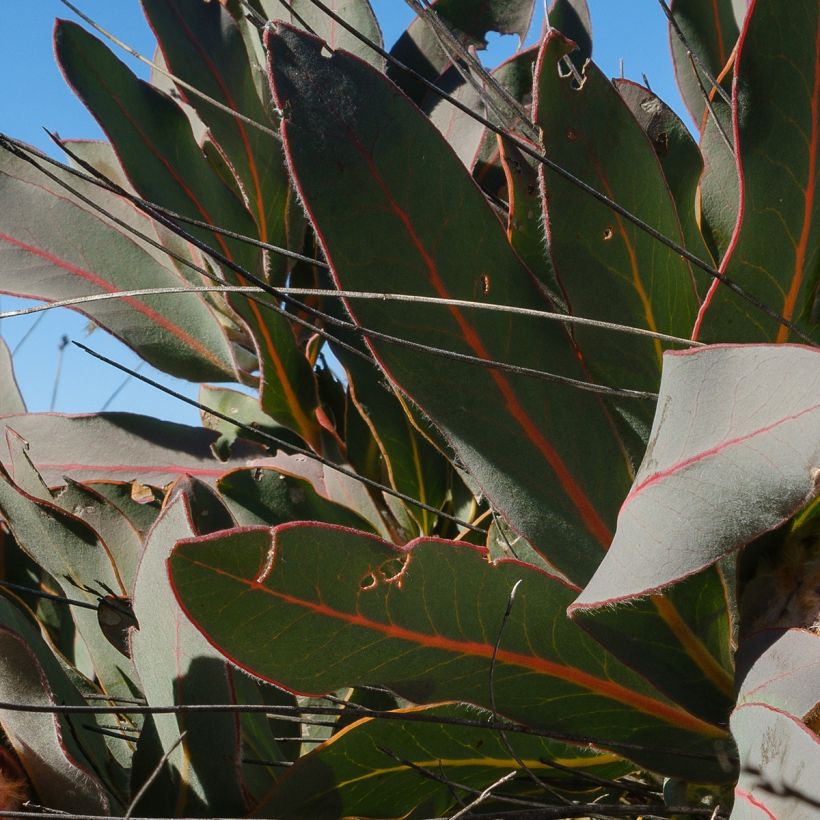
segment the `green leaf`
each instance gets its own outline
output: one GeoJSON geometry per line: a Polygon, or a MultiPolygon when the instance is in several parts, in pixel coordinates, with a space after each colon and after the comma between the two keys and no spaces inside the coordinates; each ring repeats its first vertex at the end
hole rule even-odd
{"type": "Polygon", "coordinates": [[[815,814],[820,795],[816,773],[820,764],[820,738],[818,734],[817,693],[820,689],[820,636],[810,630],[792,629],[759,633],[753,643],[740,648],[753,658],[743,671],[737,708],[731,717],[731,728],[740,754],[741,772],[735,791],[735,810],[732,817],[757,817],[762,813],[769,817],[810,817],[815,814]]]}
{"type": "MultiPolygon", "coordinates": [[[[13,295],[50,301],[129,289],[184,286],[188,284],[160,253],[65,190],[61,185],[4,149],[0,153],[0,194],[5,204],[0,213],[0,290],[13,295]]],[[[199,293],[132,297],[87,303],[77,308],[111,332],[152,365],[175,376],[196,380],[234,378],[231,348],[220,321],[199,293]]],[[[49,169],[59,178],[118,218],[148,234],[154,233],[149,220],[115,196],[58,170],[49,169]]]]}
{"type": "Polygon", "coordinates": [[[272,525],[301,520],[326,522],[356,528],[370,530],[367,520],[347,507],[333,501],[317,492],[308,480],[277,469],[257,467],[252,469],[234,471],[227,474],[219,480],[217,488],[240,526],[272,525]]]}
{"type": "MultiPolygon", "coordinates": [[[[520,768],[497,732],[481,727],[364,718],[340,731],[329,742],[303,757],[281,778],[270,799],[259,809],[281,818],[313,818],[319,820],[353,816],[379,817],[414,816],[443,816],[456,808],[455,798],[460,796],[465,803],[509,772],[520,768]],[[424,775],[425,770],[477,791],[471,792],[424,775]]],[[[633,766],[615,756],[571,747],[541,738],[508,733],[507,737],[517,756],[525,761],[528,769],[556,790],[585,788],[592,793],[585,796],[594,799],[596,785],[582,779],[585,772],[610,779],[627,773],[633,766]],[[565,772],[549,766],[551,760],[573,771],[565,772]]],[[[469,707],[453,705],[399,710],[398,714],[470,721],[492,718],[469,707]]],[[[524,774],[499,793],[507,795],[522,793],[531,787],[531,782],[524,774]]]]}
{"type": "MultiPolygon", "coordinates": [[[[67,715],[22,712],[5,709],[0,711],[0,727],[23,765],[41,801],[54,810],[95,814],[111,814],[111,796],[94,770],[91,760],[105,760],[106,754],[101,736],[69,722],[67,715]]],[[[32,616],[11,602],[3,592],[0,600],[0,702],[51,707],[61,704],[81,705],[85,702],[57,660],[54,650],[42,637],[32,616]]],[[[96,716],[86,715],[82,723],[96,725],[96,716]]]]}
{"type": "MultiPolygon", "coordinates": [[[[257,0],[269,21],[282,20],[296,26],[301,26],[303,20],[316,35],[320,37],[333,49],[344,49],[371,64],[379,70],[384,70],[384,58],[336,22],[310,0],[290,0],[286,3],[281,0],[257,0]]],[[[372,10],[369,0],[334,0],[325,4],[363,35],[380,46],[384,45],[381,31],[375,15],[372,10]]]]}
{"type": "Polygon", "coordinates": [[[142,541],[139,531],[117,507],[104,496],[96,492],[94,486],[89,486],[67,479],[65,487],[55,493],[54,500],[67,512],[82,520],[100,536],[107,545],[116,568],[125,588],[125,593],[129,598],[133,591],[136,573],[142,550],[142,541]]]}
{"type": "MultiPolygon", "coordinates": [[[[448,145],[424,116],[381,75],[342,53],[325,59],[318,40],[283,26],[267,32],[276,101],[291,111],[282,128],[290,165],[339,287],[350,289],[469,299],[535,308],[545,306],[541,290],[511,248],[496,217],[448,145]],[[351,189],[369,205],[364,212],[344,205],[351,189]]],[[[385,372],[442,430],[461,463],[506,518],[554,565],[578,583],[587,580],[611,540],[610,526],[630,481],[629,466],[598,398],[576,389],[447,360],[375,340],[369,343],[385,372]]],[[[585,373],[563,328],[552,323],[506,314],[418,304],[401,311],[375,300],[349,306],[357,323],[404,339],[486,359],[499,359],[584,380],[585,373]]]]}
{"type": "MultiPolygon", "coordinates": [[[[170,71],[192,86],[228,108],[272,130],[276,129],[269,101],[260,98],[257,83],[261,68],[247,50],[238,25],[220,3],[204,3],[198,0],[144,0],[143,6],[170,71]]],[[[295,206],[295,196],[291,190],[280,147],[273,136],[226,112],[179,86],[179,95],[190,103],[210,132],[209,136],[224,153],[245,197],[246,204],[255,219],[260,240],[282,247],[289,246],[287,211],[295,206]]],[[[288,266],[284,256],[269,255],[270,279],[277,284],[284,284],[288,266]]]]}
{"type": "MultiPolygon", "coordinates": [[[[204,406],[236,419],[238,423],[255,427],[286,442],[303,448],[304,442],[288,428],[279,424],[261,409],[258,398],[229,388],[201,385],[199,395],[199,402],[204,406]]],[[[254,438],[252,433],[205,411],[201,412],[203,428],[220,432],[220,437],[213,445],[213,451],[221,459],[228,459],[237,440],[241,438],[248,440],[254,438]]],[[[259,439],[260,444],[270,443],[263,439],[259,439]]]]}
{"type": "Polygon", "coordinates": [[[234,447],[232,458],[226,461],[217,461],[211,450],[218,437],[216,433],[199,428],[132,414],[114,413],[72,416],[49,414],[30,414],[6,417],[0,427],[13,429],[28,445],[28,456],[47,484],[52,487],[64,484],[65,477],[82,482],[104,479],[118,481],[138,479],[141,483],[162,486],[185,474],[212,482],[230,470],[245,466],[266,455],[265,449],[246,441],[234,447]]]}
{"type": "MultiPolygon", "coordinates": [[[[432,4],[435,11],[465,45],[483,49],[487,46],[486,35],[490,32],[505,34],[517,34],[522,44],[531,24],[535,0],[490,0],[478,6],[471,0],[436,0],[432,4]]],[[[437,81],[452,63],[442,48],[436,35],[424,20],[417,17],[390,50],[391,55],[430,81],[437,81]]],[[[429,92],[419,81],[392,64],[388,64],[387,74],[412,100],[421,101],[429,92]]]]}
{"type": "Polygon", "coordinates": [[[497,714],[546,731],[573,736],[625,755],[653,769],[696,779],[722,777],[712,758],[725,732],[672,704],[595,643],[564,615],[575,591],[535,568],[509,560],[488,565],[484,551],[461,543],[420,539],[401,549],[366,534],[329,526],[293,524],[271,529],[242,529],[178,543],[168,563],[172,586],[187,615],[211,642],[240,667],[296,691],[315,695],[350,684],[382,685],[413,702],[430,703],[458,700],[492,709],[491,680],[497,714]],[[502,628],[511,590],[520,579],[520,586],[493,665],[494,646],[502,628]],[[260,628],[267,634],[264,643],[258,640],[260,628]]]}
{"type": "MultiPolygon", "coordinates": [[[[180,495],[165,508],[148,536],[136,581],[132,605],[140,627],[132,632],[131,649],[144,697],[149,703],[159,705],[234,702],[227,665],[183,616],[172,595],[165,576],[165,561],[174,543],[196,533],[186,495],[180,495]]],[[[227,714],[157,714],[152,717],[161,752],[168,753],[183,731],[187,731],[186,740],[173,751],[164,769],[165,789],[169,776],[176,792],[174,804],[187,813],[206,811],[226,816],[242,815],[246,809],[237,776],[240,765],[239,716],[227,714]]]]}
{"type": "MultiPolygon", "coordinates": [[[[820,339],[817,325],[811,315],[820,277],[820,37],[820,6],[812,0],[797,0],[788,4],[759,0],[752,6],[741,38],[734,72],[735,140],[741,184],[741,214],[721,269],[728,277],[815,339],[820,339]]],[[[715,281],[700,321],[699,335],[704,341],[777,342],[794,341],[798,338],[785,327],[715,281]]]]}
{"type": "MultiPolygon", "coordinates": [[[[185,114],[171,98],[135,76],[105,45],[76,24],[59,21],[55,33],[57,56],[66,77],[108,135],[131,182],[144,198],[196,219],[254,237],[256,233],[255,223],[236,192],[219,177],[195,141],[185,114]]],[[[264,411],[314,444],[318,439],[318,426],[312,414],[318,401],[311,369],[295,339],[289,324],[280,314],[245,296],[233,297],[231,304],[248,325],[253,335],[262,372],[261,401],[264,411]]],[[[258,277],[263,275],[261,253],[253,246],[201,228],[190,228],[190,233],[258,277]]],[[[247,284],[245,279],[227,268],[223,273],[230,283],[247,284]]]]}
{"type": "MultiPolygon", "coordinates": [[[[629,325],[688,338],[697,314],[698,301],[692,269],[683,258],[543,165],[540,170],[544,197],[544,208],[550,255],[571,314],[629,325]]],[[[536,73],[535,121],[541,129],[544,148],[549,158],[680,244],[683,240],[675,205],[654,149],[619,94],[593,63],[587,63],[581,88],[559,61],[570,50],[566,39],[552,31],[543,43],[536,73]]],[[[607,384],[655,392],[659,381],[663,343],[644,337],[622,335],[616,341],[610,332],[578,325],[572,330],[586,364],[595,379],[607,384]]],[[[654,409],[650,404],[633,405],[629,409],[649,421],[654,409]]]]}
{"type": "Polygon", "coordinates": [[[26,407],[15,378],[11,352],[2,337],[0,337],[0,381],[4,386],[0,396],[0,416],[22,413],[26,413],[26,407]]]}
{"type": "Polygon", "coordinates": [[[816,378],[820,353],[815,348],[791,346],[721,346],[667,354],[658,408],[646,455],[620,514],[614,543],[595,575],[571,609],[593,609],[653,593],[708,566],[786,520],[817,494],[820,451],[820,395],[816,378]]]}
{"type": "MultiPolygon", "coordinates": [[[[729,61],[739,33],[732,0],[672,0],[671,9],[675,20],[685,37],[687,45],[714,78],[718,77],[729,61]]],[[[701,68],[697,68],[697,76],[687,54],[687,50],[670,24],[670,41],[676,78],[686,106],[698,127],[702,127],[707,108],[701,86],[708,91],[712,91],[712,84],[701,68]]],[[[730,83],[723,81],[726,91],[730,91],[730,83]]]]}
{"type": "MultiPolygon", "coordinates": [[[[614,79],[613,84],[648,137],[662,168],[675,204],[682,231],[685,247],[705,261],[711,261],[709,249],[704,240],[698,220],[697,198],[699,182],[704,169],[704,163],[697,144],[688,129],[674,111],[650,90],[630,80],[614,79]]],[[[704,295],[713,279],[698,269],[694,269],[699,291],[704,295]]]]}
{"type": "Polygon", "coordinates": [[[669,697],[703,719],[719,725],[726,725],[735,700],[732,628],[726,584],[718,568],[713,567],[667,588],[663,593],[630,601],[622,607],[609,606],[591,610],[580,609],[574,614],[579,625],[628,666],[644,676],[669,697]]]}
{"type": "MultiPolygon", "coordinates": [[[[55,580],[64,596],[81,600],[96,607],[100,598],[111,592],[116,595],[126,595],[127,591],[119,573],[110,549],[102,537],[78,517],[65,512],[51,498],[35,496],[17,486],[4,465],[0,470],[0,510],[20,548],[55,580]]],[[[134,690],[134,673],[131,663],[110,643],[101,630],[96,611],[88,608],[72,607],[71,614],[103,690],[110,695],[130,697],[134,690]]],[[[23,452],[18,460],[28,460],[23,452]]]]}
{"type": "Polygon", "coordinates": [[[559,31],[566,37],[576,43],[578,50],[572,52],[569,56],[578,71],[582,71],[586,61],[592,58],[592,27],[590,11],[586,0],[553,0],[549,8],[549,23],[551,27],[559,31]]]}

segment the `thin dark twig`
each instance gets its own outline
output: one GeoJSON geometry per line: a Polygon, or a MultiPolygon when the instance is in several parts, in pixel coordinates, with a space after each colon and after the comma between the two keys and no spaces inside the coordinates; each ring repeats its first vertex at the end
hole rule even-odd
{"type": "Polygon", "coordinates": [[[241,422],[232,417],[169,388],[101,354],[75,340],[72,343],[88,354],[177,399],[226,422],[256,437],[272,443],[278,448],[302,455],[357,481],[413,505],[474,531],[486,534],[485,530],[444,512],[385,485],[360,475],[312,451],[281,439],[263,430],[241,422]]]}
{"type": "MultiPolygon", "coordinates": [[[[336,317],[309,306],[289,295],[286,291],[273,287],[212,247],[182,229],[170,219],[157,212],[149,202],[131,199],[140,209],[245,279],[250,281],[277,299],[290,303],[328,324],[342,328],[357,335],[444,358],[526,377],[539,379],[591,392],[633,399],[657,400],[657,393],[610,387],[567,377],[549,372],[442,349],[371,329],[336,317]]],[[[199,266],[169,251],[132,227],[110,215],[101,206],[86,198],[58,177],[42,169],[31,157],[21,156],[18,143],[0,136],[0,146],[5,141],[10,143],[8,150],[25,159],[55,181],[115,221],[199,273],[215,281],[219,279],[199,266]]],[[[361,352],[327,331],[274,304],[255,299],[253,300],[359,356],[361,352]]],[[[123,190],[121,195],[128,196],[123,190]]]]}
{"type": "Polygon", "coordinates": [[[241,762],[246,764],[270,767],[278,767],[285,768],[293,766],[295,764],[290,761],[277,761],[249,758],[242,758],[241,762]]]}
{"type": "Polygon", "coordinates": [[[501,787],[514,778],[517,774],[517,770],[512,770],[489,786],[478,795],[478,797],[460,811],[453,815],[451,820],[463,820],[463,818],[468,817],[471,810],[476,808],[493,796],[493,791],[497,788],[501,787]]]}
{"type": "Polygon", "coordinates": [[[541,762],[550,767],[604,787],[624,790],[642,797],[654,797],[662,799],[662,795],[648,787],[625,778],[618,780],[614,780],[602,777],[584,769],[577,769],[546,758],[540,758],[541,762]]]}
{"type": "Polygon", "coordinates": [[[136,743],[139,738],[139,734],[130,734],[120,730],[111,729],[106,727],[101,727],[90,724],[82,724],[82,728],[86,730],[110,737],[136,743]]]}
{"type": "Polygon", "coordinates": [[[236,109],[222,103],[172,73],[167,69],[151,60],[102,27],[68,0],[58,0],[104,37],[112,42],[136,59],[167,77],[177,85],[226,114],[247,124],[265,133],[279,141],[279,132],[246,116],[236,109]]]}
{"type": "MultiPolygon", "coordinates": [[[[568,820],[572,818],[585,818],[595,815],[616,818],[632,818],[639,816],[648,820],[652,818],[671,818],[677,815],[712,818],[713,809],[685,806],[670,806],[647,804],[604,804],[588,803],[528,810],[512,811],[494,811],[492,815],[493,820],[568,820]]],[[[470,818],[487,818],[487,814],[472,814],[470,818]]],[[[431,820],[447,820],[447,818],[434,818],[431,820]]],[[[725,820],[725,816],[719,816],[721,820],[725,820]]]]}
{"type": "MultiPolygon", "coordinates": [[[[456,789],[461,790],[469,794],[476,795],[480,794],[482,790],[458,782],[444,775],[427,768],[399,755],[385,747],[377,745],[376,747],[379,751],[420,774],[424,777],[433,781],[449,787],[455,799],[462,803],[461,798],[453,791],[456,789]]],[[[542,802],[504,796],[497,796],[496,799],[513,805],[523,805],[533,807],[543,807],[548,805],[542,802]]]]}
{"type": "MultiPolygon", "coordinates": [[[[500,723],[495,696],[495,672],[498,653],[504,632],[510,618],[517,591],[524,579],[519,579],[512,587],[498,631],[491,656],[488,680],[489,684],[489,695],[493,719],[495,723],[500,723]]],[[[498,734],[502,744],[515,762],[524,770],[537,786],[563,803],[570,804],[568,800],[554,791],[552,787],[535,774],[515,750],[510,742],[506,732],[503,728],[499,728],[498,734]]]]}
{"type": "MultiPolygon", "coordinates": [[[[182,214],[152,201],[147,200],[123,188],[78,155],[60,137],[45,128],[46,133],[59,148],[87,172],[83,173],[54,159],[32,147],[23,144],[4,135],[4,139],[17,145],[42,159],[83,180],[123,197],[143,210],[147,209],[158,212],[171,219],[233,239],[288,258],[325,269],[329,268],[329,263],[262,240],[182,214]]],[[[158,247],[170,255],[170,251],[163,246],[158,247]]]]}
{"type": "Polygon", "coordinates": [[[735,158],[735,148],[726,131],[714,107],[710,94],[704,86],[699,73],[695,64],[692,52],[688,52],[689,61],[696,80],[701,91],[709,114],[731,156],[735,158]]]}
{"type": "Polygon", "coordinates": [[[126,810],[122,820],[129,820],[133,815],[134,810],[142,798],[159,775],[171,755],[183,741],[187,733],[186,729],[160,758],[149,776],[135,795],[126,810]]]}
{"type": "MultiPolygon", "coordinates": [[[[44,704],[17,704],[9,702],[0,702],[0,710],[45,714],[173,714],[201,713],[208,714],[265,714],[280,720],[290,720],[299,721],[302,714],[325,715],[344,715],[346,710],[329,707],[294,707],[251,704],[179,704],[171,706],[107,706],[44,704]]],[[[594,744],[598,746],[646,752],[662,751],[656,747],[581,735],[574,735],[551,731],[510,721],[491,721],[428,715],[415,712],[371,710],[350,702],[345,709],[360,712],[363,717],[402,722],[462,726],[496,732],[500,727],[506,731],[575,744],[594,744]]],[[[712,761],[712,756],[677,749],[676,755],[685,758],[712,761]]],[[[335,727],[335,723],[317,724],[335,727]]]]}
{"type": "Polygon", "coordinates": [[[725,103],[731,107],[733,101],[698,55],[692,50],[685,35],[681,29],[670,8],[665,0],[658,0],[660,6],[668,20],[674,32],[687,52],[687,56],[692,60],[701,71],[718,94],[721,96],[725,103]]]}
{"type": "Polygon", "coordinates": [[[508,132],[474,111],[454,97],[441,90],[438,86],[396,58],[334,12],[321,0],[309,0],[316,6],[320,8],[354,36],[399,69],[420,82],[431,91],[483,125],[491,131],[514,144],[522,152],[600,202],[647,234],[728,287],[739,296],[787,328],[811,346],[819,346],[792,322],[764,303],[714,267],[637,216],[542,153],[535,150],[525,141],[508,132]]]}
{"type": "Polygon", "coordinates": [[[46,592],[33,588],[3,580],[0,580],[0,587],[3,587],[37,597],[87,609],[98,610],[98,605],[46,592]]]}

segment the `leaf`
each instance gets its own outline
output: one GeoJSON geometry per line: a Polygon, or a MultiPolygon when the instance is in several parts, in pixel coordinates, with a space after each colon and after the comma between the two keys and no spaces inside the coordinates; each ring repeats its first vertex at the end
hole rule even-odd
{"type": "MultiPolygon", "coordinates": [[[[675,204],[686,248],[704,260],[710,261],[710,252],[703,237],[697,218],[698,185],[704,168],[704,162],[697,144],[687,128],[674,111],[650,90],[630,80],[614,79],[613,84],[648,137],[658,158],[675,204]]],[[[698,269],[693,269],[699,292],[704,295],[712,279],[698,269]]]]}
{"type": "Polygon", "coordinates": [[[253,463],[266,455],[266,450],[247,441],[235,447],[231,459],[223,462],[212,456],[211,447],[219,436],[211,431],[134,414],[113,412],[91,415],[28,414],[3,418],[2,426],[12,429],[27,442],[29,458],[49,486],[63,485],[65,476],[80,482],[104,479],[120,481],[138,478],[141,483],[162,486],[183,475],[192,475],[211,483],[230,470],[253,463]]]}
{"type": "MultiPolygon", "coordinates": [[[[380,817],[413,816],[444,816],[455,809],[455,798],[463,793],[466,803],[476,795],[425,775],[425,771],[481,792],[508,772],[520,768],[496,732],[478,727],[364,718],[336,733],[330,741],[302,758],[282,776],[271,797],[259,810],[280,818],[333,818],[353,816],[380,817]]],[[[508,738],[519,758],[525,760],[528,769],[556,790],[578,788],[586,771],[601,777],[613,778],[627,773],[632,765],[610,754],[600,754],[539,738],[509,733],[508,738]],[[550,767],[549,760],[570,768],[572,773],[550,767]]],[[[452,705],[398,710],[411,716],[475,721],[492,717],[465,706],[452,705]]],[[[502,793],[516,795],[532,785],[514,781],[502,793]]],[[[594,796],[595,783],[587,783],[594,796]]]]}
{"type": "MultiPolygon", "coordinates": [[[[501,34],[517,34],[522,45],[531,24],[535,0],[489,0],[478,7],[470,0],[435,0],[432,4],[434,10],[464,44],[482,49],[487,45],[486,36],[490,31],[501,34]]],[[[431,81],[437,81],[452,63],[443,50],[436,35],[422,18],[417,17],[396,42],[390,52],[392,56],[431,81]]],[[[429,92],[419,81],[392,64],[387,65],[387,75],[412,99],[419,103],[429,92]]]]}
{"type": "Polygon", "coordinates": [[[732,629],[727,588],[718,567],[711,567],[668,588],[662,593],[638,600],[629,600],[628,605],[574,611],[574,620],[604,647],[632,669],[639,673],[674,701],[705,720],[725,727],[735,701],[732,629]]]}
{"type": "MultiPolygon", "coordinates": [[[[131,182],[143,197],[185,215],[252,237],[256,234],[254,222],[241,200],[212,167],[194,139],[186,115],[172,99],[135,76],[105,45],[76,24],[59,21],[55,33],[57,57],[66,77],[108,135],[131,182]]],[[[317,399],[312,372],[285,318],[259,301],[242,296],[232,298],[231,304],[248,325],[254,337],[262,373],[261,400],[264,411],[298,433],[308,442],[316,442],[319,428],[312,415],[317,399]]],[[[260,252],[252,245],[192,226],[190,233],[258,277],[263,275],[260,252]]],[[[226,268],[223,272],[230,284],[248,284],[243,277],[226,268]]]]}
{"type": "MultiPolygon", "coordinates": [[[[496,143],[496,135],[471,116],[439,96],[429,91],[422,104],[422,108],[456,151],[459,157],[468,169],[479,171],[489,161],[485,154],[490,146],[494,148],[496,143]]],[[[532,72],[538,50],[534,47],[520,51],[491,71],[492,78],[515,99],[521,102],[532,96],[532,72]]],[[[439,85],[471,111],[491,120],[498,118],[490,112],[484,99],[473,87],[463,81],[460,74],[455,68],[451,68],[440,80],[439,85]]],[[[508,127],[515,127],[516,123],[509,123],[508,127]]]]}
{"type": "Polygon", "coordinates": [[[708,566],[786,520],[817,493],[820,458],[820,395],[817,377],[820,352],[801,346],[759,346],[721,346],[667,354],[658,407],[645,458],[619,515],[617,532],[608,556],[571,609],[591,609],[651,594],[708,566]]]}
{"type": "MultiPolygon", "coordinates": [[[[236,419],[238,423],[257,428],[295,446],[302,446],[302,440],[287,428],[279,424],[261,409],[258,398],[229,388],[201,385],[199,395],[199,402],[204,406],[236,419]]],[[[249,440],[253,438],[252,433],[211,414],[203,410],[201,414],[203,427],[220,432],[220,437],[213,445],[213,451],[221,459],[228,459],[235,444],[239,439],[249,440]]],[[[260,444],[264,445],[266,440],[260,439],[260,444]]]]}
{"type": "Polygon", "coordinates": [[[793,629],[761,632],[754,642],[740,649],[754,658],[742,678],[738,703],[731,720],[732,732],[737,744],[741,762],[741,772],[735,791],[735,807],[732,817],[812,817],[815,813],[820,797],[816,773],[820,764],[820,738],[817,734],[818,724],[817,693],[820,689],[820,636],[811,631],[793,629]]]}
{"type": "MultiPolygon", "coordinates": [[[[133,604],[139,628],[131,633],[131,652],[142,686],[143,695],[149,703],[159,705],[209,703],[229,703],[234,700],[227,665],[189,624],[174,601],[165,576],[165,561],[175,541],[194,535],[195,531],[186,495],[179,495],[163,511],[148,536],[136,581],[133,604]]],[[[183,731],[187,732],[185,740],[172,752],[165,770],[166,789],[169,766],[173,771],[174,805],[187,814],[203,810],[225,816],[241,816],[246,810],[237,775],[240,765],[240,741],[238,716],[226,714],[186,715],[158,714],[152,717],[161,751],[168,753],[183,731]]]]}
{"type": "Polygon", "coordinates": [[[419,539],[400,549],[366,534],[331,526],[291,524],[272,529],[245,529],[177,543],[168,564],[173,588],[187,615],[213,645],[241,668],[298,692],[317,695],[350,684],[382,685],[413,702],[428,703],[457,700],[492,709],[489,693],[491,667],[496,707],[500,715],[549,732],[577,736],[627,756],[655,770],[711,780],[717,769],[712,758],[725,733],[667,700],[590,639],[564,615],[575,591],[535,568],[509,560],[489,566],[483,550],[461,543],[419,539]],[[522,580],[493,668],[491,661],[513,584],[522,580]],[[268,638],[261,644],[257,637],[261,628],[268,638]]]}
{"type": "MultiPolygon", "coordinates": [[[[268,20],[283,20],[295,26],[302,26],[299,18],[309,25],[311,30],[320,37],[334,50],[343,49],[359,57],[380,70],[384,70],[384,58],[331,18],[310,0],[288,0],[287,4],[281,0],[258,0],[268,20]]],[[[384,45],[381,31],[376,17],[368,0],[326,0],[325,4],[367,38],[380,46],[384,45]]]]}
{"type": "Polygon", "coordinates": [[[83,485],[68,479],[65,487],[56,493],[54,499],[64,510],[82,520],[98,534],[108,546],[115,566],[124,586],[123,594],[130,596],[133,591],[136,571],[142,550],[142,540],[139,532],[120,510],[104,496],[97,493],[94,486],[83,485]]]}
{"type": "MultiPolygon", "coordinates": [[[[720,271],[815,339],[819,339],[817,323],[810,317],[820,278],[820,19],[820,6],[811,0],[799,0],[784,5],[770,0],[759,0],[751,7],[739,44],[733,86],[735,143],[741,188],[741,215],[720,271]]],[[[774,342],[794,341],[798,338],[785,327],[715,281],[699,321],[699,337],[705,341],[774,342]]]]}
{"type": "MultiPolygon", "coordinates": [[[[535,308],[545,306],[541,290],[508,244],[501,225],[463,166],[430,123],[378,73],[340,52],[325,59],[319,41],[283,26],[268,31],[272,83],[278,103],[291,111],[282,131],[292,172],[340,288],[476,300],[535,308]],[[351,189],[369,205],[365,211],[352,210],[343,204],[351,189]]],[[[580,584],[588,578],[611,540],[610,524],[630,482],[629,467],[598,399],[578,390],[443,359],[374,340],[368,343],[391,381],[423,409],[444,434],[461,463],[515,529],[564,573],[580,584]]],[[[585,374],[564,330],[553,323],[506,314],[418,304],[400,312],[376,300],[348,305],[357,323],[404,339],[486,359],[499,359],[584,380],[585,374]]]]}
{"type": "MultiPolygon", "coordinates": [[[[688,337],[697,315],[698,303],[693,274],[686,260],[543,165],[540,169],[549,253],[571,314],[688,337]]],[[[616,90],[593,63],[587,63],[581,88],[559,62],[571,47],[560,34],[551,31],[543,43],[536,71],[535,121],[541,129],[544,148],[549,158],[677,242],[683,240],[675,205],[653,147],[616,90]]],[[[616,341],[610,332],[578,325],[572,330],[586,364],[597,382],[655,392],[659,381],[663,343],[646,337],[619,335],[616,341]]],[[[649,422],[654,408],[649,404],[631,404],[629,409],[649,422]]]]}
{"type": "MultiPolygon", "coordinates": [[[[232,110],[274,131],[276,127],[268,100],[260,99],[256,81],[260,68],[247,50],[239,27],[220,3],[203,3],[198,0],[145,0],[143,7],[171,72],[195,88],[232,110]]],[[[239,118],[231,115],[180,86],[178,92],[195,110],[228,160],[243,193],[247,206],[254,217],[260,240],[282,247],[289,247],[287,211],[295,205],[282,155],[274,137],[239,118]]],[[[272,282],[284,285],[288,267],[285,257],[274,255],[268,257],[272,282]]]]}
{"type": "MultiPolygon", "coordinates": [[[[739,33],[731,0],[673,0],[670,5],[674,19],[684,36],[688,46],[701,64],[716,78],[728,63],[739,33]]],[[[687,54],[687,50],[670,24],[670,42],[676,79],[687,108],[696,124],[701,128],[707,108],[699,81],[707,91],[712,91],[712,85],[701,68],[697,68],[697,76],[687,54]]],[[[731,91],[727,82],[726,90],[731,91]]]]}
{"type": "MultiPolygon", "coordinates": [[[[0,197],[5,204],[0,211],[0,291],[18,296],[51,301],[99,293],[111,293],[128,289],[186,286],[186,281],[146,243],[96,211],[24,161],[3,149],[0,153],[0,197]]],[[[159,369],[179,377],[199,380],[232,378],[234,373],[229,342],[217,317],[199,293],[132,297],[87,303],[78,308],[159,369]]],[[[56,169],[54,174],[103,208],[149,235],[153,232],[150,221],[115,196],[56,169]]]]}
{"type": "MultiPolygon", "coordinates": [[[[0,726],[37,791],[37,797],[52,809],[95,814],[111,814],[112,805],[79,740],[92,753],[104,759],[105,751],[101,736],[71,724],[65,715],[0,710],[0,726]]],[[[0,702],[52,706],[59,704],[81,705],[85,702],[58,663],[51,648],[39,633],[33,618],[11,603],[4,595],[0,596],[0,702]]],[[[96,724],[96,717],[88,714],[83,722],[96,724]]]]}
{"type": "Polygon", "coordinates": [[[217,489],[239,524],[243,526],[272,525],[294,521],[319,521],[362,529],[371,530],[366,519],[347,507],[333,501],[317,492],[308,480],[277,469],[257,467],[228,473],[218,480],[217,489]]]}
{"type": "Polygon", "coordinates": [[[26,407],[15,378],[11,352],[2,337],[0,337],[0,381],[4,386],[0,396],[0,416],[22,413],[26,413],[26,407]]]}
{"type": "Polygon", "coordinates": [[[553,0],[549,8],[549,25],[560,32],[578,46],[578,50],[572,52],[569,56],[578,71],[582,71],[586,61],[592,58],[592,30],[591,17],[587,0],[553,0]]]}
{"type": "Polygon", "coordinates": [[[4,468],[0,467],[0,512],[21,549],[58,584],[62,595],[89,603],[93,608],[72,607],[71,615],[104,692],[112,696],[130,697],[134,690],[134,673],[131,664],[109,642],[101,630],[95,609],[100,598],[111,592],[117,595],[125,595],[126,591],[109,548],[103,539],[79,518],[65,512],[51,499],[34,497],[15,484],[4,468]]]}

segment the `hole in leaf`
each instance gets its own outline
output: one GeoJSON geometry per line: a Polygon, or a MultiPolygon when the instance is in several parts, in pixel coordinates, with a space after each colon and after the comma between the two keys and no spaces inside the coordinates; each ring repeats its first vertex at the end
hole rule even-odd
{"type": "Polygon", "coordinates": [[[377,585],[377,579],[373,573],[367,573],[360,581],[360,587],[363,591],[374,589],[377,585]]]}
{"type": "Polygon", "coordinates": [[[603,233],[603,241],[609,241],[613,238],[614,234],[613,228],[611,226],[607,226],[603,233]]]}
{"type": "Polygon", "coordinates": [[[377,570],[386,583],[392,583],[398,581],[406,569],[408,557],[401,558],[397,557],[389,559],[381,564],[377,570]]]}

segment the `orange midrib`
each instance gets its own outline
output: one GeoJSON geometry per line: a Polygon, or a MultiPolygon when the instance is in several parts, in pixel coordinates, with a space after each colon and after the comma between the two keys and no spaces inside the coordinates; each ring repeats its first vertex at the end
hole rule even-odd
{"type": "MultiPolygon", "coordinates": [[[[818,123],[820,119],[820,14],[818,20],[815,38],[815,61],[814,82],[811,101],[811,135],[809,141],[809,165],[807,183],[804,192],[804,200],[803,223],[795,254],[794,273],[790,287],[784,301],[783,317],[791,321],[795,310],[805,272],[806,255],[813,222],[812,218],[816,193],[817,157],[818,140],[820,136],[818,132],[818,123]]],[[[787,341],[791,329],[780,323],[775,342],[780,343],[787,341]]]]}
{"type": "MultiPolygon", "coordinates": [[[[590,673],[543,658],[500,648],[495,655],[495,661],[559,679],[693,733],[714,737],[724,737],[725,731],[696,717],[679,707],[637,692],[613,681],[601,679],[590,673]]],[[[404,627],[373,621],[358,613],[343,612],[318,602],[308,601],[269,587],[257,581],[238,576],[225,570],[198,561],[183,553],[177,553],[178,557],[199,568],[231,580],[253,591],[275,598],[287,605],[303,609],[326,618],[355,626],[399,640],[460,656],[479,657],[491,660],[494,654],[494,646],[476,641],[459,640],[438,634],[421,633],[404,627]]]]}

